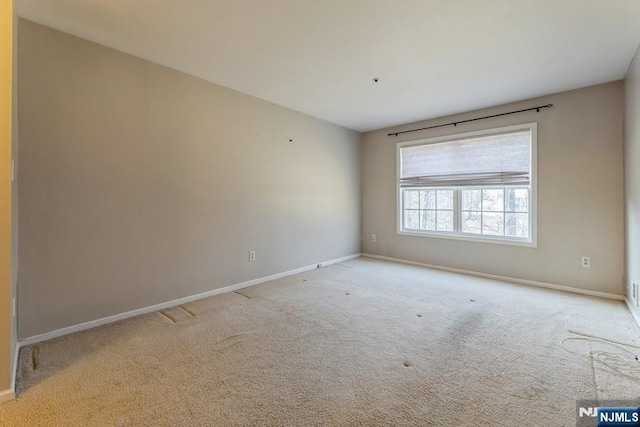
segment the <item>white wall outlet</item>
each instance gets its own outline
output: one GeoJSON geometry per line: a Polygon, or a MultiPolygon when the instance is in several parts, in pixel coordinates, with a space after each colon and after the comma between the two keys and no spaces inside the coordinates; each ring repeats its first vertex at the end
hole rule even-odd
{"type": "Polygon", "coordinates": [[[591,265],[591,261],[589,257],[583,256],[581,259],[581,263],[582,267],[587,268],[589,268],[591,265]]]}
{"type": "Polygon", "coordinates": [[[378,237],[374,234],[371,235],[371,240],[372,242],[376,242],[377,238],[378,237]]]}
{"type": "Polygon", "coordinates": [[[255,261],[256,257],[256,252],[252,250],[250,251],[249,252],[249,260],[250,262],[255,261]]]}

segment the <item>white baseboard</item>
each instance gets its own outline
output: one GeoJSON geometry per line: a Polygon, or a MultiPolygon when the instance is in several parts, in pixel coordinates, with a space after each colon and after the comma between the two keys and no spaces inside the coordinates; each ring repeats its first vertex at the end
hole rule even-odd
{"type": "Polygon", "coordinates": [[[20,341],[15,343],[14,351],[12,367],[11,388],[15,396],[16,384],[17,373],[18,365],[19,351],[21,347],[20,341]]]}
{"type": "Polygon", "coordinates": [[[1,403],[12,400],[15,398],[14,390],[13,389],[10,389],[6,390],[0,391],[0,403],[1,403]]]}
{"type": "MultiPolygon", "coordinates": [[[[353,259],[361,257],[363,255],[359,253],[351,255],[323,262],[317,265],[316,268],[319,267],[325,267],[347,261],[353,259]]],[[[290,274],[285,274],[288,275],[290,274]]]]}
{"type": "Polygon", "coordinates": [[[20,347],[37,343],[73,333],[93,328],[129,318],[184,304],[224,293],[231,292],[266,282],[293,275],[360,257],[360,253],[348,256],[323,262],[276,274],[216,289],[202,293],[181,298],[150,306],[102,318],[67,327],[22,339],[17,342],[20,347]]]}
{"type": "Polygon", "coordinates": [[[638,326],[639,328],[640,326],[640,315],[635,311],[631,302],[628,298],[625,297],[624,300],[627,307],[632,317],[635,321],[638,326]]]}
{"type": "Polygon", "coordinates": [[[588,290],[566,286],[510,277],[490,274],[473,271],[454,268],[423,263],[388,257],[379,255],[367,254],[361,256],[370,258],[400,263],[461,274],[508,282],[551,289],[556,290],[581,294],[616,300],[623,300],[625,296],[608,293],[588,290]]]}

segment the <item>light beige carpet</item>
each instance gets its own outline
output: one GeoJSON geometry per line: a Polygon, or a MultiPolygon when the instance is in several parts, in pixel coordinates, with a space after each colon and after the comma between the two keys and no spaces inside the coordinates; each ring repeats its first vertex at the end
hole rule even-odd
{"type": "Polygon", "coordinates": [[[23,348],[19,358],[18,399],[0,406],[1,425],[31,426],[127,426],[344,425],[377,426],[403,425],[474,426],[574,426],[576,399],[603,398],[638,398],[640,382],[591,359],[567,352],[560,341],[569,335],[566,324],[592,334],[604,335],[639,344],[637,328],[622,303],[361,258],[223,295],[23,348]]]}

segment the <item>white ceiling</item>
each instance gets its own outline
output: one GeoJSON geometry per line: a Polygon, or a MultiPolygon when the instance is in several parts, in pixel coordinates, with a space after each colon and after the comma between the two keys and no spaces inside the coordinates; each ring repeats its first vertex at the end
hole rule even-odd
{"type": "Polygon", "coordinates": [[[640,0],[93,0],[16,0],[20,16],[287,107],[361,132],[620,79],[623,78],[640,40],[640,0]]]}

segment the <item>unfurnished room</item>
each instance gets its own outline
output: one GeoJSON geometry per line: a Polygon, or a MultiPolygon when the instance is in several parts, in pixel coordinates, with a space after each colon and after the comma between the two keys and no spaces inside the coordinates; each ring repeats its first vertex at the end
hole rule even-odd
{"type": "Polygon", "coordinates": [[[640,426],[640,0],[597,0],[259,0],[0,0],[0,426],[640,426]]]}

